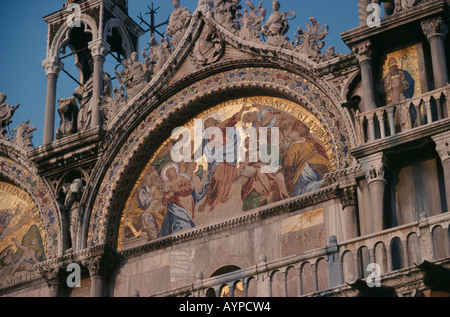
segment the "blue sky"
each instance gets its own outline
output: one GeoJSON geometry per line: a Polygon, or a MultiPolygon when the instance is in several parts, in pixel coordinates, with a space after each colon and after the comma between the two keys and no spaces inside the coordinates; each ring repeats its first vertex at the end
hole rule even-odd
{"type": "MultiPolygon", "coordinates": [[[[37,129],[34,133],[33,143],[35,147],[42,145],[46,91],[46,78],[42,63],[46,56],[47,34],[47,25],[44,21],[43,17],[63,8],[66,0],[0,0],[0,38],[2,45],[0,52],[0,92],[4,92],[7,96],[7,102],[12,105],[20,104],[20,108],[16,111],[10,129],[14,128],[20,123],[29,119],[37,129]]],[[[333,45],[338,53],[348,53],[349,50],[339,37],[341,33],[358,26],[358,0],[281,0],[281,11],[295,11],[297,15],[296,19],[290,21],[290,40],[296,40],[293,35],[300,25],[305,30],[305,24],[312,15],[321,25],[328,24],[330,29],[326,41],[325,49],[333,45]]],[[[77,85],[65,74],[61,72],[58,84],[57,99],[70,97],[77,85]]],[[[151,6],[152,0],[129,0],[129,15],[138,23],[137,15],[148,11],[147,6],[151,6]]],[[[154,7],[159,7],[157,19],[158,23],[165,21],[173,9],[171,0],[153,0],[154,7]]],[[[181,0],[181,6],[186,7],[193,12],[196,8],[198,0],[181,0]]],[[[72,60],[64,60],[66,70],[73,75],[77,75],[72,60]]],[[[263,0],[263,7],[267,8],[267,18],[272,10],[271,5],[272,0],[263,0]]],[[[149,35],[144,35],[139,42],[141,51],[149,40],[149,35]]],[[[114,60],[108,59],[109,67],[114,67],[114,60]]],[[[56,115],[56,129],[59,125],[59,116],[56,115]]],[[[246,7],[245,0],[241,0],[241,4],[246,7]]],[[[252,0],[256,6],[260,0],[252,0]]]]}

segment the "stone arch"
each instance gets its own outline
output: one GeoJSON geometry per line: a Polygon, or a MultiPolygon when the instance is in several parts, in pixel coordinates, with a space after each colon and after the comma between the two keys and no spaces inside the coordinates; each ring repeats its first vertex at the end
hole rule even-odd
{"type": "Polygon", "coordinates": [[[374,262],[380,266],[381,274],[387,273],[388,271],[387,256],[386,247],[384,243],[385,242],[380,241],[375,244],[373,250],[374,258],[374,262]]]}
{"type": "Polygon", "coordinates": [[[436,225],[438,226],[433,227],[431,233],[432,233],[433,251],[434,259],[437,260],[445,258],[447,256],[446,245],[444,229],[443,230],[442,226],[436,225]]]}
{"type": "Polygon", "coordinates": [[[319,258],[316,262],[316,274],[318,291],[322,291],[327,289],[329,288],[328,267],[327,262],[325,258],[319,258]]]}
{"type": "MultiPolygon", "coordinates": [[[[90,218],[84,218],[85,237],[88,241],[82,244],[86,247],[107,243],[106,232],[114,232],[121,212],[119,204],[123,204],[128,193],[123,192],[131,187],[131,182],[137,180],[137,175],[129,172],[132,165],[147,160],[144,156],[155,151],[155,144],[150,142],[158,135],[164,135],[168,137],[175,119],[199,107],[204,107],[206,103],[221,95],[229,95],[246,93],[252,95],[264,93],[269,96],[276,96],[285,98],[294,102],[306,102],[309,111],[319,118],[333,142],[339,169],[353,164],[353,160],[350,156],[348,150],[354,139],[353,128],[341,115],[341,109],[328,96],[325,91],[305,77],[283,70],[272,68],[249,68],[234,69],[205,78],[181,90],[161,104],[155,99],[148,100],[143,98],[134,101],[143,103],[148,112],[144,118],[145,111],[139,111],[141,117],[140,124],[131,124],[137,120],[135,111],[125,122],[117,121],[114,125],[116,129],[109,132],[119,134],[114,143],[109,146],[110,150],[97,165],[100,170],[104,165],[109,169],[97,172],[98,177],[88,190],[93,194],[88,199],[86,210],[92,210],[92,214],[86,213],[90,218]],[[129,135],[122,133],[118,129],[129,131],[129,135]]],[[[129,111],[135,107],[128,104],[129,111]]],[[[110,240],[111,246],[115,245],[114,241],[110,240]]]]}
{"type": "Polygon", "coordinates": [[[420,248],[420,241],[417,233],[416,232],[412,232],[407,236],[406,240],[407,254],[408,258],[407,260],[407,264],[410,268],[414,266],[414,264],[418,264],[422,263],[421,259],[420,248]]]}
{"type": "Polygon", "coordinates": [[[45,235],[45,257],[48,259],[53,259],[63,255],[62,230],[59,207],[56,203],[56,199],[49,184],[43,179],[37,175],[37,169],[34,164],[28,160],[23,150],[11,144],[6,145],[7,144],[0,144],[0,180],[19,188],[25,192],[31,199],[36,206],[39,213],[45,235]]]}
{"type": "Polygon", "coordinates": [[[118,32],[121,38],[122,43],[121,46],[124,52],[126,57],[130,57],[132,52],[134,52],[135,48],[130,39],[129,35],[127,35],[127,32],[123,21],[119,19],[115,18],[108,20],[107,24],[105,25],[104,30],[102,36],[103,39],[108,39],[108,37],[113,35],[113,31],[115,28],[118,32]]]}
{"type": "Polygon", "coordinates": [[[293,266],[289,266],[286,270],[286,277],[287,297],[297,297],[299,294],[299,275],[298,268],[297,268],[293,266]]]}
{"type": "MultiPolygon", "coordinates": [[[[69,34],[73,27],[69,27],[65,22],[59,29],[56,33],[54,37],[49,45],[49,48],[47,54],[47,58],[58,58],[62,47],[69,41],[69,34]]],[[[92,41],[99,39],[98,28],[96,21],[90,16],[85,14],[81,14],[80,21],[85,27],[84,31],[92,34],[92,41]]]]}
{"type": "Polygon", "coordinates": [[[353,283],[358,277],[357,263],[356,262],[355,255],[352,251],[348,250],[342,254],[341,259],[341,264],[342,272],[341,276],[343,277],[342,283],[353,283]]]}
{"type": "Polygon", "coordinates": [[[276,270],[270,273],[270,283],[271,297],[284,297],[284,296],[283,292],[285,279],[284,280],[283,275],[286,273],[279,270],[276,270]]]}

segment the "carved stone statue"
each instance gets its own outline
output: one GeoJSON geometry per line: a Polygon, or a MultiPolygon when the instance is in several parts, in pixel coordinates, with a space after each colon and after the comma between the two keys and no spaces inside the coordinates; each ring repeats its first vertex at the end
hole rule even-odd
{"type": "Polygon", "coordinates": [[[32,140],[33,136],[32,132],[36,130],[36,127],[30,125],[30,120],[25,121],[27,122],[23,122],[17,126],[14,130],[15,132],[15,136],[12,142],[18,146],[23,148],[25,149],[32,148],[33,146],[32,140]]]}
{"type": "Polygon", "coordinates": [[[9,105],[6,101],[7,97],[4,93],[0,93],[0,139],[6,140],[8,141],[10,140],[8,135],[7,134],[7,129],[6,129],[12,122],[11,118],[12,118],[15,112],[20,105],[12,106],[9,105]]]}
{"type": "Polygon", "coordinates": [[[79,110],[75,99],[76,98],[72,97],[70,98],[61,99],[57,102],[59,102],[60,106],[58,110],[58,113],[60,117],[60,126],[56,132],[56,138],[59,139],[77,133],[77,119],[79,110]]]}
{"type": "Polygon", "coordinates": [[[80,210],[80,202],[84,185],[84,181],[81,179],[75,179],[71,184],[64,189],[66,192],[65,200],[63,206],[62,214],[65,219],[66,225],[68,229],[67,232],[72,250],[73,250],[75,245],[76,239],[76,234],[78,225],[81,219],[80,210]]]}
{"type": "Polygon", "coordinates": [[[152,70],[152,64],[145,63],[145,64],[139,61],[139,56],[137,52],[133,52],[130,58],[124,60],[124,65],[125,69],[119,73],[115,69],[115,74],[117,79],[121,84],[125,86],[128,96],[132,98],[141,91],[144,86],[149,82],[153,73],[152,70]]]}
{"type": "Polygon", "coordinates": [[[79,109],[77,125],[78,131],[83,131],[89,129],[91,122],[91,116],[92,118],[91,111],[92,111],[91,106],[91,102],[93,91],[93,76],[91,76],[88,81],[81,86],[77,87],[75,91],[77,91],[73,95],[79,103],[79,109]]]}
{"type": "Polygon", "coordinates": [[[267,41],[269,45],[279,46],[284,47],[289,45],[288,38],[284,36],[289,30],[289,20],[294,19],[297,15],[293,12],[283,12],[279,10],[281,6],[279,1],[273,1],[272,4],[273,12],[270,16],[266,24],[262,28],[262,34],[267,37],[267,41]],[[288,15],[293,15],[293,17],[289,19],[288,15]]]}
{"type": "Polygon", "coordinates": [[[173,5],[175,9],[171,14],[168,27],[165,33],[172,38],[172,45],[174,49],[178,46],[181,41],[186,29],[188,26],[192,15],[190,11],[185,8],[180,8],[180,0],[172,0],[173,5]]]}

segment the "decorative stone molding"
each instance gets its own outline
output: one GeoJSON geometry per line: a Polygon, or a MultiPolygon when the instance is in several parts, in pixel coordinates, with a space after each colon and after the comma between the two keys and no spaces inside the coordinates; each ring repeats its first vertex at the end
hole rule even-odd
{"type": "Polygon", "coordinates": [[[446,22],[441,18],[440,17],[436,17],[428,20],[422,21],[421,24],[422,30],[424,34],[427,38],[429,41],[431,37],[437,36],[441,36],[445,38],[448,33],[448,26],[446,22]]]}
{"type": "Polygon", "coordinates": [[[381,181],[387,184],[386,178],[388,171],[389,162],[386,156],[382,153],[378,153],[365,157],[359,159],[362,165],[362,169],[365,175],[365,177],[369,184],[376,181],[381,181]]]}
{"type": "Polygon", "coordinates": [[[359,62],[362,63],[363,61],[370,60],[373,58],[374,52],[372,44],[370,40],[368,40],[356,44],[356,45],[352,47],[352,50],[359,62]]]}

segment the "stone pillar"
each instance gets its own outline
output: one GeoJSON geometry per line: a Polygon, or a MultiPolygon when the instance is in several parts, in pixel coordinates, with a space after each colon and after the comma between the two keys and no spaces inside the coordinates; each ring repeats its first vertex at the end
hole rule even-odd
{"type": "Polygon", "coordinates": [[[433,70],[434,77],[435,89],[443,87],[448,83],[448,75],[444,41],[446,36],[448,32],[448,27],[445,21],[441,17],[438,17],[427,20],[421,22],[422,30],[426,37],[430,45],[433,70]]]}
{"type": "Polygon", "coordinates": [[[343,190],[340,193],[340,199],[342,206],[343,211],[341,216],[343,233],[343,240],[346,241],[356,237],[359,235],[359,229],[357,211],[358,213],[357,194],[356,186],[352,186],[341,189],[343,190]]]}
{"type": "Polygon", "coordinates": [[[331,288],[341,285],[341,279],[342,281],[341,274],[340,265],[339,248],[337,242],[337,236],[330,236],[329,240],[329,244],[327,246],[327,255],[328,277],[328,287],[331,288]]]}
{"type": "Polygon", "coordinates": [[[104,41],[100,39],[89,43],[89,48],[91,52],[93,59],[94,64],[93,69],[93,89],[91,103],[92,115],[91,124],[91,128],[95,128],[102,125],[102,117],[100,107],[100,98],[103,94],[103,66],[107,55],[110,51],[110,45],[104,41]]]}
{"type": "Polygon", "coordinates": [[[40,274],[41,274],[46,281],[48,285],[49,289],[49,297],[58,297],[60,296],[59,292],[60,288],[60,268],[39,267],[38,269],[40,274]]]}
{"type": "Polygon", "coordinates": [[[45,109],[44,135],[43,140],[43,145],[50,144],[54,139],[55,123],[56,101],[56,95],[57,83],[59,72],[63,69],[64,65],[58,58],[54,57],[52,58],[48,58],[44,60],[42,64],[45,69],[47,80],[46,104],[45,109]]]}
{"type": "Polygon", "coordinates": [[[105,279],[104,281],[105,273],[105,266],[102,255],[99,255],[92,258],[83,261],[82,264],[88,268],[90,276],[91,282],[91,297],[104,297],[105,293],[105,279]]]}
{"type": "Polygon", "coordinates": [[[259,259],[259,262],[256,268],[257,272],[256,284],[257,290],[257,297],[270,297],[271,293],[270,286],[270,277],[268,272],[267,271],[267,258],[265,255],[261,255],[259,259]]]}
{"type": "Polygon", "coordinates": [[[383,153],[378,153],[359,159],[368,184],[371,199],[372,211],[373,231],[377,232],[385,229],[385,225],[384,221],[385,215],[384,201],[385,193],[385,189],[387,182],[385,178],[388,167],[388,161],[386,157],[383,153]]]}
{"type": "Polygon", "coordinates": [[[355,45],[352,50],[359,62],[361,71],[361,78],[364,94],[364,100],[362,112],[365,112],[373,110],[377,108],[376,99],[376,93],[374,84],[374,80],[372,64],[373,54],[374,54],[370,40],[366,40],[368,41],[361,42],[355,45]]]}
{"type": "Polygon", "coordinates": [[[444,176],[445,196],[446,194],[447,211],[450,211],[450,130],[445,132],[434,136],[432,138],[436,145],[436,150],[441,160],[444,176]]]}

